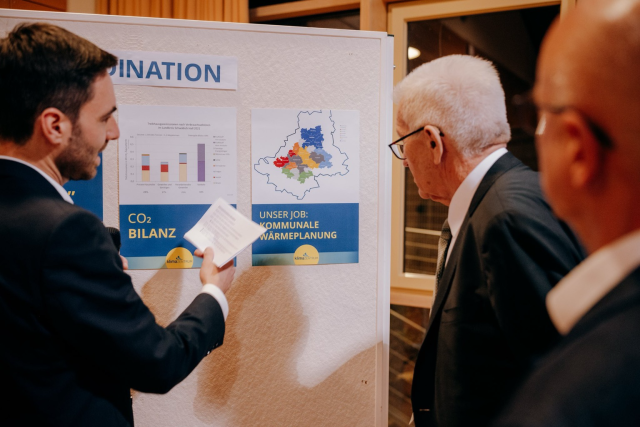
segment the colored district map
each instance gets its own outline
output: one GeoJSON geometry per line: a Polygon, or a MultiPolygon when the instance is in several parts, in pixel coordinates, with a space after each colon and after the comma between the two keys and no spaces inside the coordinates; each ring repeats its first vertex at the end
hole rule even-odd
{"type": "Polygon", "coordinates": [[[257,172],[267,177],[267,183],[274,185],[276,191],[289,193],[301,201],[310,190],[320,186],[316,178],[323,176],[345,175],[349,172],[346,162],[349,157],[334,144],[335,123],[332,119],[330,110],[308,112],[304,111],[298,113],[298,127],[293,134],[288,135],[284,141],[284,145],[280,145],[275,157],[264,157],[254,167],[257,172]]]}

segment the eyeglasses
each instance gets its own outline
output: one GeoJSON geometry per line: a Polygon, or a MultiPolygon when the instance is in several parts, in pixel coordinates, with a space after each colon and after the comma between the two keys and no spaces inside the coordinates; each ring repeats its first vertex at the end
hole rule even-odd
{"type": "MultiPolygon", "coordinates": [[[[393,142],[388,145],[391,150],[396,157],[400,160],[406,160],[406,157],[404,155],[404,143],[400,143],[407,138],[423,130],[426,126],[426,125],[409,133],[393,142]]],[[[442,137],[446,136],[440,130],[439,132],[440,136],[442,137]]]]}
{"type": "Polygon", "coordinates": [[[515,108],[517,125],[513,127],[519,127],[532,136],[536,134],[540,120],[540,112],[545,111],[554,114],[561,114],[568,110],[572,110],[579,114],[585,122],[596,139],[602,147],[609,149],[614,147],[613,141],[603,129],[583,112],[579,109],[573,106],[558,106],[542,104],[543,105],[536,105],[532,96],[531,91],[524,94],[514,96],[512,102],[515,108]]]}

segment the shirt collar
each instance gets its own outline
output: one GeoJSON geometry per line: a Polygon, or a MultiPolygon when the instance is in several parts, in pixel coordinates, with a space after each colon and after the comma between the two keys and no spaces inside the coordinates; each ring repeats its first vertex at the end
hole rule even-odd
{"type": "Polygon", "coordinates": [[[453,239],[457,236],[468,210],[475,193],[482,180],[488,171],[498,159],[508,152],[505,148],[500,148],[487,156],[473,169],[460,185],[453,196],[449,207],[448,216],[448,221],[453,239]]]}
{"type": "Polygon", "coordinates": [[[31,168],[36,171],[44,177],[56,190],[61,196],[64,200],[71,204],[75,204],[71,198],[66,190],[57,182],[47,174],[38,168],[31,164],[20,159],[8,156],[0,155],[0,159],[18,162],[31,168]]]}
{"type": "Polygon", "coordinates": [[[549,292],[546,298],[546,303],[549,315],[557,330],[563,335],[568,334],[578,321],[599,301],[636,268],[640,263],[640,230],[637,230],[596,251],[574,269],[549,292]]]}

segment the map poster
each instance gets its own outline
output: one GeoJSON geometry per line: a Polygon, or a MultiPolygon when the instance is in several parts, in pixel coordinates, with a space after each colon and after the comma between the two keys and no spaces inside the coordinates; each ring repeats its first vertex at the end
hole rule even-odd
{"type": "Polygon", "coordinates": [[[348,110],[253,109],[251,114],[252,138],[252,219],[268,230],[252,246],[252,262],[253,266],[268,265],[295,265],[357,263],[359,251],[359,112],[348,110]]]}
{"type": "Polygon", "coordinates": [[[65,184],[64,188],[72,199],[75,205],[79,206],[93,213],[101,220],[103,220],[103,182],[102,165],[103,157],[101,152],[99,155],[101,161],[97,169],[97,174],[93,179],[84,181],[70,181],[65,184]]]}
{"type": "Polygon", "coordinates": [[[128,259],[130,269],[194,268],[201,266],[201,259],[193,256],[194,246],[184,239],[184,234],[193,227],[216,199],[222,198],[235,207],[237,202],[236,157],[236,108],[144,106],[136,105],[120,105],[119,110],[120,137],[118,146],[119,154],[119,214],[122,245],[121,254],[128,259]]]}

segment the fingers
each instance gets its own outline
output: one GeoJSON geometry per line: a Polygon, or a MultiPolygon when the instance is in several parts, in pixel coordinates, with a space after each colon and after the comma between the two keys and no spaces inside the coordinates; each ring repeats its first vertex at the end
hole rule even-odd
{"type": "Polygon", "coordinates": [[[204,253],[202,250],[198,249],[197,248],[194,252],[194,255],[200,257],[202,259],[207,252],[208,249],[210,251],[212,255],[210,256],[213,256],[213,249],[210,247],[206,247],[204,253]]]}
{"type": "Polygon", "coordinates": [[[207,247],[203,253],[201,251],[203,260],[203,264],[204,266],[206,262],[207,267],[210,267],[213,263],[213,257],[214,255],[213,250],[211,247],[207,247]]]}
{"type": "Polygon", "coordinates": [[[233,260],[231,260],[221,267],[217,267],[213,262],[214,253],[212,248],[208,247],[204,252],[200,251],[195,252],[196,255],[200,254],[203,258],[202,264],[200,270],[200,278],[203,285],[208,284],[214,284],[225,293],[231,288],[235,272],[233,260]]]}
{"type": "Polygon", "coordinates": [[[200,278],[203,285],[207,283],[212,283],[213,278],[218,271],[216,267],[213,262],[213,248],[207,247],[203,253],[200,251],[202,255],[203,259],[202,264],[200,270],[200,278]]]}

